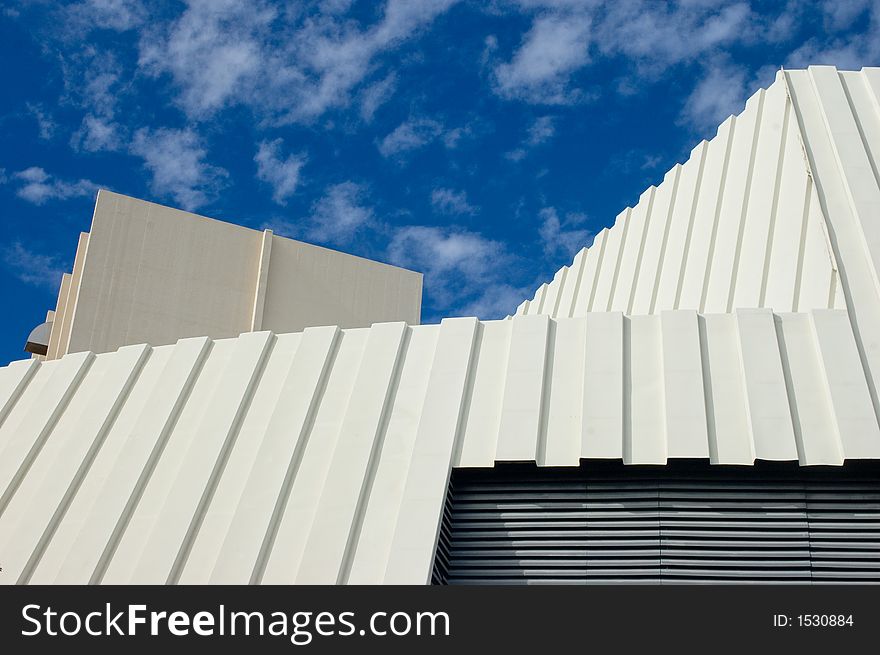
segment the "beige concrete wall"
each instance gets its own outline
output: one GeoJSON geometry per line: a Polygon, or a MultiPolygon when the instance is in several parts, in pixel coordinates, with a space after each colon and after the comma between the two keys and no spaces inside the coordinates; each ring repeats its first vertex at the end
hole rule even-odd
{"type": "Polygon", "coordinates": [[[70,336],[68,352],[92,351],[103,352],[134,343],[168,344],[184,337],[211,335],[218,338],[235,336],[248,329],[253,305],[254,283],[259,264],[260,233],[233,225],[101,190],[98,198],[70,336]]]}
{"type": "Polygon", "coordinates": [[[418,324],[420,317],[422,274],[377,262],[276,236],[272,241],[262,329],[278,332],[297,331],[311,326],[338,325],[344,328],[365,327],[377,322],[396,321],[418,324]]]}
{"type": "Polygon", "coordinates": [[[131,344],[165,345],[187,337],[225,338],[260,329],[291,333],[310,326],[366,327],[376,322],[396,321],[419,322],[422,276],[418,273],[220,221],[102,190],[98,194],[91,231],[81,235],[72,275],[66,275],[57,310],[48,360],[79,351],[106,352],[131,344]]]}

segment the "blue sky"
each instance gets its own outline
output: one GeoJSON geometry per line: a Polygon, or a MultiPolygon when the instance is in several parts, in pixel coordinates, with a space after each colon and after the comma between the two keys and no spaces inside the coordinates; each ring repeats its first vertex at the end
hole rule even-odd
{"type": "Polygon", "coordinates": [[[505,0],[485,1],[425,0],[278,2],[95,0],[67,3],[33,0],[0,4],[0,288],[4,310],[0,330],[0,365],[21,357],[26,334],[55,304],[61,273],[71,267],[79,231],[88,230],[96,188],[108,189],[419,270],[426,273],[423,322],[451,315],[504,316],[547,279],[645,189],[705,138],[757,88],[769,84],[779,66],[798,67],[813,63],[852,68],[880,64],[880,2],[872,0],[814,2],[644,1],[505,0]]]}

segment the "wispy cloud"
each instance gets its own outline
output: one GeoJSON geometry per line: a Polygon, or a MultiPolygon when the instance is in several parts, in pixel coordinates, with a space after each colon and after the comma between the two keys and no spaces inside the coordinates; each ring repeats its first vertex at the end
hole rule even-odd
{"type": "Polygon", "coordinates": [[[568,104],[580,98],[579,92],[569,86],[569,76],[589,61],[590,16],[580,13],[543,14],[537,17],[510,61],[494,66],[495,90],[503,97],[547,104],[568,104]]]}
{"type": "Polygon", "coordinates": [[[425,146],[443,133],[443,127],[439,122],[429,119],[411,119],[401,124],[379,142],[378,147],[380,153],[384,158],[397,157],[425,146]]]}
{"type": "Polygon", "coordinates": [[[457,191],[453,189],[440,187],[432,190],[431,197],[431,202],[434,209],[440,213],[454,215],[471,215],[478,212],[478,208],[472,205],[468,201],[466,191],[457,191]]]}
{"type": "Polygon", "coordinates": [[[396,230],[388,247],[388,257],[392,263],[425,273],[425,286],[433,307],[459,314],[475,314],[482,318],[493,318],[511,311],[521,299],[511,289],[504,277],[513,260],[504,243],[486,238],[478,233],[454,227],[418,226],[406,226],[396,230]],[[520,299],[515,302],[506,303],[515,296],[520,299]]]}
{"type": "Polygon", "coordinates": [[[84,117],[80,127],[71,137],[71,146],[77,149],[85,150],[90,152],[111,151],[119,150],[122,146],[122,129],[120,125],[110,119],[90,114],[84,117]]]}
{"type": "Polygon", "coordinates": [[[254,159],[257,165],[257,179],[270,184],[273,190],[272,198],[277,204],[285,205],[287,200],[294,194],[299,183],[301,169],[305,164],[307,159],[304,154],[297,154],[289,155],[285,158],[281,153],[283,142],[281,138],[270,141],[264,141],[259,144],[258,151],[254,159]]]}
{"type": "MultiPolygon", "coordinates": [[[[153,26],[141,41],[141,63],[143,70],[154,76],[170,74],[179,93],[178,102],[191,118],[204,119],[230,105],[246,105],[274,123],[311,121],[330,109],[347,105],[354,91],[375,71],[374,59],[411,37],[454,4],[456,0],[431,0],[415,3],[405,0],[388,0],[380,20],[364,28],[340,14],[338,3],[320,5],[316,14],[304,18],[298,10],[282,11],[273,4],[257,0],[246,5],[230,0],[201,0],[190,3],[183,15],[169,25],[153,26]]],[[[376,107],[381,96],[380,87],[366,106],[376,107]]]]}
{"type": "Polygon", "coordinates": [[[83,179],[72,181],[61,180],[49,174],[41,167],[31,167],[13,174],[13,178],[20,185],[15,194],[21,198],[36,205],[41,205],[53,200],[63,200],[92,195],[97,191],[98,185],[89,180],[83,179]]]}
{"type": "Polygon", "coordinates": [[[541,116],[535,120],[529,128],[526,137],[519,146],[513,150],[506,153],[505,157],[512,161],[520,161],[525,158],[529,151],[533,148],[550,140],[556,134],[555,118],[551,116],[541,116]]]}
{"type": "Polygon", "coordinates": [[[561,218],[557,210],[553,207],[546,207],[539,212],[540,223],[539,234],[545,256],[552,257],[558,254],[569,258],[582,248],[589,245],[592,235],[590,231],[583,226],[586,221],[586,215],[577,213],[570,213],[561,218]]]}
{"type": "Polygon", "coordinates": [[[225,182],[228,174],[224,169],[211,165],[206,161],[207,151],[200,137],[191,129],[160,128],[155,130],[140,128],[134,135],[130,151],[143,159],[144,165],[151,175],[151,186],[154,192],[162,196],[170,197],[182,207],[191,210],[210,202],[225,182]]]}
{"type": "Polygon", "coordinates": [[[56,256],[37,253],[29,249],[19,242],[15,242],[2,250],[2,259],[5,267],[24,283],[49,289],[56,289],[66,266],[62,264],[56,256]]]}
{"type": "Polygon", "coordinates": [[[742,111],[746,100],[760,85],[767,86],[773,81],[774,67],[764,67],[753,73],[725,58],[716,58],[707,64],[692,91],[686,99],[679,118],[680,122],[702,132],[712,130],[728,116],[742,111]]]}
{"type": "Polygon", "coordinates": [[[34,118],[37,124],[38,131],[38,135],[41,140],[48,140],[53,137],[57,129],[57,124],[43,104],[35,103],[26,103],[26,107],[28,111],[34,118]]]}
{"type": "Polygon", "coordinates": [[[371,122],[378,108],[389,100],[395,91],[397,83],[397,74],[391,73],[384,78],[373,84],[365,88],[360,95],[360,116],[365,122],[371,122]]]}
{"type": "Polygon", "coordinates": [[[374,221],[374,211],[366,202],[366,188],[354,182],[348,181],[328,187],[322,197],[313,204],[311,215],[306,223],[305,236],[311,240],[338,245],[350,244],[355,236],[374,221]]]}

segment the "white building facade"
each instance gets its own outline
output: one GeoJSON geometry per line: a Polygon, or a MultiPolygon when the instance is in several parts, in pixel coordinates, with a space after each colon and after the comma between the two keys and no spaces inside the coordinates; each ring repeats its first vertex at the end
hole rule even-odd
{"type": "Polygon", "coordinates": [[[126,345],[113,352],[72,352],[54,361],[20,360],[0,370],[0,549],[5,583],[376,583],[587,581],[590,569],[610,572],[603,579],[663,580],[663,548],[677,549],[695,579],[758,579],[762,569],[777,571],[768,581],[833,579],[880,582],[880,477],[872,462],[880,458],[877,385],[880,357],[880,68],[845,73],[827,66],[784,72],[675,168],[507,320],[447,319],[435,326],[383,321],[363,328],[317,327],[281,334],[259,330],[224,339],[189,335],[170,345],[126,345]],[[633,490],[647,471],[660,478],[681,459],[701,471],[677,483],[697,489],[667,507],[663,481],[633,490]],[[788,468],[773,494],[714,501],[717,482],[730,494],[755,487],[767,462],[788,468]],[[607,471],[602,462],[620,463],[609,492],[588,471],[607,471]],[[531,470],[515,482],[503,471],[531,470]],[[814,489],[811,470],[825,476],[814,489]]]}

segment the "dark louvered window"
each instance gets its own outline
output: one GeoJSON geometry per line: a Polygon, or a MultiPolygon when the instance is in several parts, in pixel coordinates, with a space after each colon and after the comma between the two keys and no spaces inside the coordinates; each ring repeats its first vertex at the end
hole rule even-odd
{"type": "Polygon", "coordinates": [[[452,475],[435,559],[434,584],[730,583],[815,583],[880,582],[880,464],[859,462],[841,467],[802,468],[786,464],[759,463],[753,467],[716,467],[694,462],[676,462],[664,467],[639,467],[588,461],[579,469],[552,469],[510,465],[487,469],[455,469],[452,475]]]}

